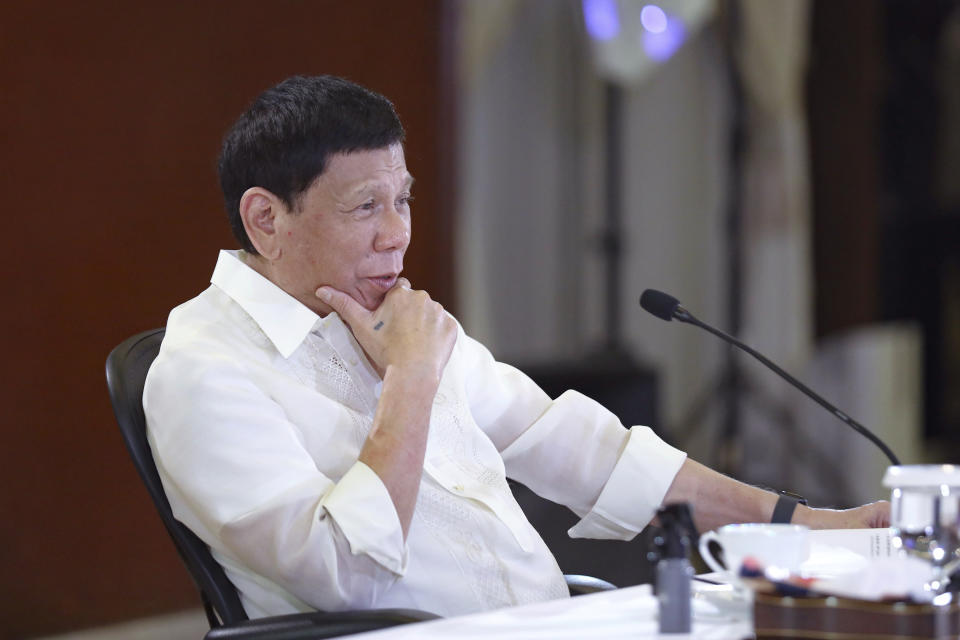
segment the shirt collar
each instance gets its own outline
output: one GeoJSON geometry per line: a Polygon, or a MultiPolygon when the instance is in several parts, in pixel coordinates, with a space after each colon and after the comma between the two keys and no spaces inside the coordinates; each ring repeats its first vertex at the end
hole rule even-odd
{"type": "Polygon", "coordinates": [[[304,340],[321,318],[314,312],[243,262],[239,250],[221,250],[210,282],[219,288],[240,306],[258,325],[284,358],[288,358],[304,340]]]}

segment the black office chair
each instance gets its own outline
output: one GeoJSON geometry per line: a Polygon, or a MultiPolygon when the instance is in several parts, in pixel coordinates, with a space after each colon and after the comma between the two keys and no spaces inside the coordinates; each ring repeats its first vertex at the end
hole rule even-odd
{"type": "MultiPolygon", "coordinates": [[[[162,486],[146,436],[146,427],[142,398],[146,375],[159,350],[165,331],[161,328],[137,334],[125,340],[112,350],[106,361],[106,376],[110,397],[122,435],[139,474],[144,483],[177,550],[198,588],[211,629],[205,637],[209,640],[268,638],[272,640],[290,640],[310,638],[326,638],[437,618],[435,614],[415,610],[387,609],[341,612],[309,612],[249,620],[239,598],[236,588],[213,557],[207,545],[174,517],[162,486]]],[[[616,588],[608,582],[587,576],[567,575],[566,580],[572,596],[616,588]]]]}
{"type": "Polygon", "coordinates": [[[215,560],[206,544],[174,517],[160,481],[147,439],[142,397],[147,371],[158,353],[165,329],[155,329],[131,337],[116,347],[107,358],[106,367],[107,384],[116,417],[127,448],[144,483],[176,548],[198,588],[211,629],[206,638],[210,640],[265,638],[291,640],[298,638],[327,638],[436,618],[435,614],[413,610],[391,609],[343,612],[311,612],[248,620],[235,587],[215,560]]]}

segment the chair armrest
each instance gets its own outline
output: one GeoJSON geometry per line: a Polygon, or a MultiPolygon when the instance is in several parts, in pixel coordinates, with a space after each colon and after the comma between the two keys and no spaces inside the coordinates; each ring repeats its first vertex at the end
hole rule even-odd
{"type": "Polygon", "coordinates": [[[437,615],[423,611],[404,609],[375,609],[339,612],[309,612],[253,619],[227,626],[212,629],[204,636],[204,640],[300,640],[328,638],[439,618],[437,615]]]}
{"type": "MultiPolygon", "coordinates": [[[[204,636],[205,640],[294,640],[329,638],[375,630],[403,624],[425,621],[440,618],[435,614],[411,609],[375,609],[343,612],[310,612],[254,619],[231,625],[212,629],[204,636]]],[[[572,596],[616,589],[615,585],[604,580],[588,576],[568,574],[564,577],[572,596]]]]}
{"type": "Polygon", "coordinates": [[[564,576],[571,596],[575,596],[604,591],[613,590],[617,588],[614,584],[604,580],[590,576],[570,574],[565,574],[564,576]]]}

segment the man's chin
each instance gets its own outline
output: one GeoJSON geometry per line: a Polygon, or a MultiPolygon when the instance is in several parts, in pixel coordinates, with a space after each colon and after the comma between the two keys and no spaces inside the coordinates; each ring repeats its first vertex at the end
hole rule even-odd
{"type": "Polygon", "coordinates": [[[369,311],[372,312],[376,311],[383,302],[386,294],[379,294],[379,295],[367,297],[362,295],[354,298],[359,304],[369,311]]]}

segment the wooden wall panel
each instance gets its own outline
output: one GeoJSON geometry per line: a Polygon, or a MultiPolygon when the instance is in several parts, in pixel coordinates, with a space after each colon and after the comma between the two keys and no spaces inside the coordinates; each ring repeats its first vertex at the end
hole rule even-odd
{"type": "Polygon", "coordinates": [[[881,209],[879,126],[883,60],[881,21],[884,5],[870,0],[851,0],[844,2],[819,0],[813,4],[810,60],[807,86],[813,219],[813,258],[815,277],[815,328],[817,339],[877,321],[879,317],[879,262],[881,209]]]}
{"type": "Polygon", "coordinates": [[[417,178],[414,243],[407,257],[409,278],[449,306],[452,292],[448,221],[442,215],[444,141],[440,81],[441,1],[232,2],[27,2],[5,7],[0,24],[0,167],[5,235],[3,282],[2,488],[0,492],[0,637],[29,637],[198,605],[196,594],[153,510],[122,445],[107,398],[103,362],[112,346],[132,333],[164,324],[168,309],[205,288],[219,248],[234,247],[221,205],[214,169],[220,139],[229,124],[259,91],[294,73],[335,73],[372,87],[393,99],[408,130],[408,165],[417,178]]]}

